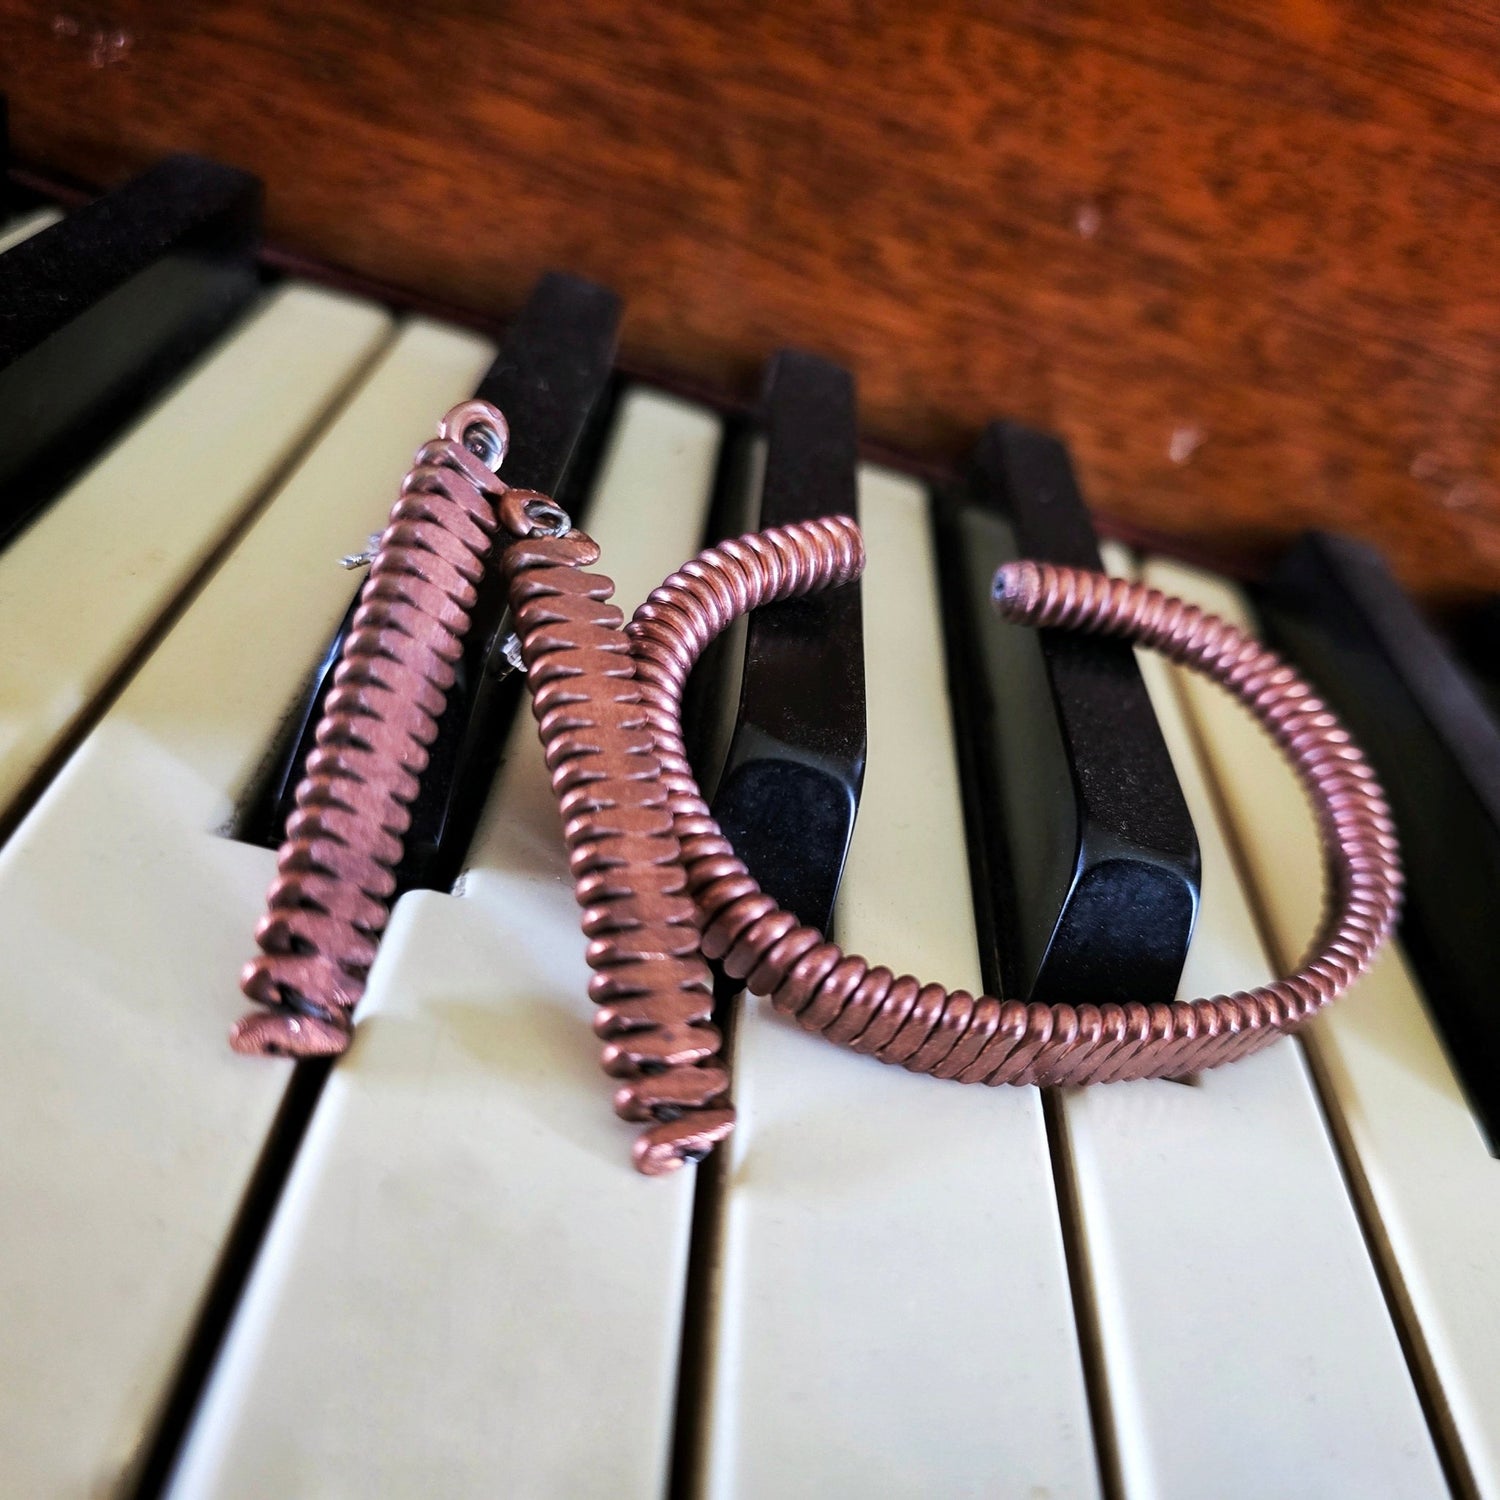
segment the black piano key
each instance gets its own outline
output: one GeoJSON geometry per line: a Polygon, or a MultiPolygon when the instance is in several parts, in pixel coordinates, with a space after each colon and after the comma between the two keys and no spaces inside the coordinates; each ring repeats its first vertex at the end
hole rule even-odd
{"type": "MultiPolygon", "coordinates": [[[[554,273],[543,277],[508,331],[499,355],[475,393],[507,414],[511,444],[502,469],[508,484],[552,495],[576,522],[585,520],[587,490],[608,424],[607,408],[622,304],[613,292],[582,279],[554,273]]],[[[477,601],[464,664],[467,698],[451,697],[433,747],[433,772],[416,804],[402,867],[397,870],[398,887],[447,889],[455,880],[500,762],[506,729],[524,691],[520,673],[496,676],[494,645],[507,604],[497,577],[477,601]]]]}
{"type": "Polygon", "coordinates": [[[940,507],[939,530],[952,694],[971,832],[971,854],[988,985],[999,984],[1005,996],[1047,1003],[1165,1002],[1175,995],[1198,910],[1200,864],[1193,824],[1130,645],[1053,630],[1034,630],[1003,622],[991,604],[991,580],[999,564],[1021,557],[1096,570],[1103,564],[1065,447],[1053,437],[1011,424],[995,423],[982,436],[964,497],[940,507]]]}
{"type": "Polygon", "coordinates": [[[249,302],[258,285],[253,255],[259,226],[261,187],[250,175],[201,159],[178,155],[8,251],[0,262],[0,547],[112,440],[116,432],[214,339],[249,302]]]}
{"type": "Polygon", "coordinates": [[[1500,725],[1475,687],[1373,549],[1348,537],[1312,533],[1290,551],[1256,599],[1268,641],[1301,667],[1367,752],[1390,797],[1402,845],[1409,887],[1399,932],[1456,1072],[1492,1148],[1500,1141],[1500,1005],[1495,992],[1500,971],[1500,725]]]}
{"type": "MultiPolygon", "coordinates": [[[[804,923],[828,930],[856,815],[867,755],[861,589],[857,583],[754,611],[745,627],[737,710],[712,806],[717,820],[763,889],[804,923]]],[[[739,464],[740,508],[751,513],[745,524],[769,527],[822,516],[857,515],[857,453],[854,384],[846,370],[808,354],[784,350],[770,362],[763,400],[764,462],[758,509],[752,502],[756,463],[739,464]]]]}
{"type": "Polygon", "coordinates": [[[1500,596],[1491,595],[1464,607],[1449,623],[1449,634],[1461,662],[1482,694],[1491,715],[1500,719],[1500,596]]]}
{"type": "Polygon", "coordinates": [[[9,177],[10,159],[8,102],[4,94],[0,92],[0,226],[13,213],[13,199],[9,177]]]}
{"type": "MultiPolygon", "coordinates": [[[[577,278],[553,273],[543,277],[507,331],[498,357],[475,391],[507,416],[512,442],[500,472],[509,485],[550,493],[579,521],[605,422],[621,304],[613,292],[577,278]]],[[[504,589],[493,572],[480,589],[466,645],[412,813],[403,859],[396,872],[397,890],[449,888],[457,875],[498,766],[507,726],[519,700],[524,679],[514,672],[501,678],[491,667],[505,609],[504,589]]],[[[357,591],[313,678],[267,781],[236,830],[242,840],[270,847],[279,845],[358,599],[357,591]]]]}

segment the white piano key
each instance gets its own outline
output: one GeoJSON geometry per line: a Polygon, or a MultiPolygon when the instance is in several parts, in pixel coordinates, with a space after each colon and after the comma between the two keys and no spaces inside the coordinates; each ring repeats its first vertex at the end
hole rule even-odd
{"type": "Polygon", "coordinates": [[[404,333],[0,851],[0,946],[6,974],[0,996],[0,1202],[0,1468],[8,1494],[66,1497],[125,1491],[287,1081],[287,1064],[231,1054],[225,1032],[244,1006],[235,984],[274,864],[274,854],[218,836],[350,595],[351,578],[334,563],[383,519],[412,452],[447,407],[472,389],[494,350],[471,336],[417,323],[404,333]]]}
{"type": "MultiPolygon", "coordinates": [[[[1152,1080],[1065,1091],[1063,1103],[1125,1494],[1176,1500],[1216,1497],[1440,1496],[1446,1485],[1299,1048],[1283,1041],[1244,1061],[1202,1074],[1194,1084],[1152,1080]]],[[[1197,828],[1203,864],[1203,904],[1179,993],[1185,998],[1246,989],[1269,978],[1269,968],[1165,662],[1143,652],[1142,668],[1197,828]]]]}
{"type": "MultiPolygon", "coordinates": [[[[708,1491],[716,1500],[840,1496],[1094,1496],[1099,1483],[1040,1096],[1035,1090],[976,1090],[907,1073],[811,1037],[753,1001],[737,1029],[736,1094],[740,1117],[728,1162],[708,1437],[708,1491]]],[[[914,482],[865,469],[859,497],[870,562],[863,587],[870,758],[837,918],[839,941],[872,960],[950,985],[978,988],[979,964],[925,497],[914,482]]]]}
{"type": "MultiPolygon", "coordinates": [[[[629,1163],[635,1128],[614,1120],[591,1026],[582,938],[555,810],[530,713],[522,710],[458,896],[417,893],[401,899],[373,970],[352,1051],[334,1070],[282,1199],[172,1486],[173,1496],[476,1496],[656,1497],[665,1489],[694,1174],[646,1180],[629,1163]]],[[[626,397],[585,526],[598,540],[627,610],[698,548],[720,437],[719,422],[698,409],[640,391],[626,397]]]]}
{"type": "Polygon", "coordinates": [[[0,812],[29,781],[235,524],[254,503],[391,332],[390,316],[372,304],[294,284],[272,295],[0,554],[0,637],[7,645],[0,663],[0,812]]]}
{"type": "MultiPolygon", "coordinates": [[[[1440,1404],[1479,1495],[1500,1497],[1500,1297],[1495,1272],[1500,1235],[1500,1164],[1489,1154],[1398,945],[1393,945],[1354,989],[1307,1029],[1306,1038],[1323,1079],[1328,1108],[1353,1154],[1355,1180],[1369,1203],[1393,1284],[1410,1315],[1414,1343],[1441,1393],[1440,1404]]],[[[1294,966],[1310,939],[1320,903],[1321,873],[1316,836],[1302,793],[1276,750],[1218,689],[1182,674],[1182,686],[1267,921],[1280,967],[1294,966]]],[[[1155,563],[1149,581],[1250,629],[1254,624],[1242,595],[1223,581],[1179,566],[1155,563]]]]}
{"type": "Polygon", "coordinates": [[[60,210],[50,207],[31,210],[10,219],[0,228],[0,255],[61,220],[63,216],[60,210]]]}

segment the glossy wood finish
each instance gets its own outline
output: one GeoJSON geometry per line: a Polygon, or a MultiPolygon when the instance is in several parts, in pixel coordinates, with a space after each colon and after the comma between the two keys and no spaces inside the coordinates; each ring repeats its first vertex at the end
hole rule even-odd
{"type": "Polygon", "coordinates": [[[1500,585],[1500,323],[1492,249],[1500,232],[1500,20],[1480,7],[1426,0],[1377,10],[1332,0],[1263,0],[1182,8],[888,3],[877,0],[675,0],[645,8],[582,0],[569,6],[370,3],[100,1],[86,9],[0,0],[0,88],[10,92],[14,150],[21,161],[104,185],[172,149],[204,151],[267,178],[271,237],[289,248],[489,315],[514,309],[539,270],[552,265],[602,279],[627,297],[626,357],[746,396],[767,353],[792,342],[845,362],[859,379],[866,431],[919,457],[948,463],[997,412],[1056,429],[1074,446],[1085,488],[1105,514],[1250,556],[1309,521],[1353,531],[1388,550],[1405,580],[1436,594],[1500,585]]]}

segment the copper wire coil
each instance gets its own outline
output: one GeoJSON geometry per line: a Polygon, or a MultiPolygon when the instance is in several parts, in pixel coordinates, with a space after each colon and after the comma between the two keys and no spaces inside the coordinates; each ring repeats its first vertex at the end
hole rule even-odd
{"type": "Polygon", "coordinates": [[[718,1063],[721,1036],[712,1023],[712,976],[701,954],[693,904],[686,896],[682,856],[620,609],[608,602],[614,587],[608,578],[585,571],[600,556],[596,543],[579,531],[559,536],[535,535],[512,542],[504,555],[512,608],[547,766],[559,803],[593,979],[590,984],[605,1073],[621,1080],[614,1105],[621,1118],[649,1123],[635,1143],[637,1168],[654,1176],[700,1158],[729,1131],[734,1116],[727,1103],[728,1075],[718,1063]]]}
{"type": "Polygon", "coordinates": [[[685,859],[688,891],[698,907],[704,954],[808,1029],[881,1060],[961,1082],[1061,1084],[1191,1074],[1248,1054],[1320,1009],[1365,970],[1396,920],[1402,887],[1397,841],[1387,802],[1367,762],[1336,719],[1289,666],[1231,625],[1140,585],[1087,572],[1030,563],[1009,564],[996,575],[995,603],[1017,623],[1086,630],[1133,639],[1218,682],[1243,702],[1287,754],[1312,802],[1322,836],[1328,889],[1325,915],[1308,957],[1294,975],[1246,992],[1166,1005],[1030,1005],[941,988],[852,957],[766,897],[714,821],[687,762],[679,720],[687,675],[710,640],[744,610],[812,588],[837,585],[858,576],[864,557],[856,523],[840,517],[781,529],[713,548],[658,588],[628,628],[685,859]]]}
{"type": "Polygon", "coordinates": [[[375,555],[295,799],[265,915],[255,932],[263,954],[245,967],[241,989],[263,1007],[236,1023],[230,1042],[240,1052],[306,1057],[341,1053],[386,919],[409,817],[494,538],[499,530],[512,615],[580,904],[605,1072],[620,1080],[614,1104],[621,1117],[648,1124],[636,1143],[635,1162],[647,1174],[669,1171],[705,1154],[731,1127],[727,1073],[717,1065],[720,1037],[711,1022],[712,976],[702,957],[667,799],[609,578],[586,571],[600,551],[545,495],[509,488],[494,476],[507,442],[504,418],[480,401],[450,411],[436,440],[420,450],[375,555]]]}
{"type": "Polygon", "coordinates": [[[263,1008],[244,1016],[231,1031],[231,1046],[242,1053],[303,1057],[336,1055],[348,1047],[352,1015],[386,922],[410,811],[446,699],[496,529],[495,499],[505,489],[463,440],[476,423],[492,434],[497,453],[505,451],[506,424],[493,409],[469,402],[450,413],[437,439],[419,449],[380,541],[338,663],[278,855],[278,872],[255,936],[263,952],[243,969],[240,988],[263,1008]]]}
{"type": "Polygon", "coordinates": [[[883,1061],[962,1082],[1058,1084],[1192,1073],[1252,1051],[1326,1004],[1367,966],[1394,922],[1402,887],[1396,839],[1386,802],[1365,760],[1332,715],[1288,666],[1231,626],[1153,591],[1099,575],[1020,562],[996,575],[996,605],[1018,622],[1097,631],[1135,639],[1222,683],[1268,728],[1296,768],[1318,816],[1328,874],[1328,906],[1310,956],[1294,976],[1238,995],[1164,1005],[1046,1006],[946,990],[847,954],[764,895],[713,819],[686,757],[680,719],[684,683],[708,642],[748,609],[856,579],[865,565],[861,533],[848,517],[811,521],[727,541],[692,560],[653,593],[624,631],[608,578],[588,571],[600,552],[545,496],[510,489],[493,475],[506,446],[504,418],[474,401],[451,411],[408,475],[372,565],[297,794],[258,938],[263,951],[243,972],[243,990],[264,1008],[238,1022],[231,1039],[238,1051],[310,1056],[341,1052],[387,915],[410,813],[495,536],[501,534],[511,606],[580,907],[605,1072],[618,1079],[616,1113],[647,1125],[634,1149],[637,1167],[656,1175],[702,1157],[734,1121],[712,1013],[711,959],[808,1029],[883,1061]]]}

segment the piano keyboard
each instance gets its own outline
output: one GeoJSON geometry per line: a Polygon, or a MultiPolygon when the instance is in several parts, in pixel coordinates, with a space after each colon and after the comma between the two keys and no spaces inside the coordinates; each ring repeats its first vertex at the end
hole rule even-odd
{"type": "MultiPolygon", "coordinates": [[[[1188,1083],[1149,1081],[1060,1093],[950,1088],[817,1042],[748,999],[734,1034],[738,1130],[719,1159],[661,1182],[637,1177],[598,1073],[575,908],[531,720],[519,718],[457,886],[401,898],[371,977],[355,1047],[327,1076],[230,1054],[225,1039],[274,855],[226,836],[347,602],[351,580],[335,563],[380,525],[413,449],[494,358],[485,339],[303,284],[272,289],[0,555],[0,950],[1,954],[0,1179],[0,1470],[7,1495],[779,1497],[1500,1497],[1500,1180],[1398,950],[1303,1037],[1188,1083]],[[287,1120],[317,1097],[300,1142],[287,1120]]],[[[972,987],[981,977],[926,491],[912,478],[869,465],[860,471],[870,764],[835,924],[839,941],[893,965],[972,987]]],[[[1204,897],[1181,992],[1244,988],[1294,961],[1316,911],[1316,850],[1298,792],[1245,717],[1201,682],[1147,658],[1141,664],[1199,833],[1204,897]]],[[[619,399],[587,514],[627,611],[700,543],[724,433],[719,415],[637,384],[619,399]]],[[[1245,604],[1225,582],[1113,550],[1110,565],[1244,619],[1245,604]]]]}

